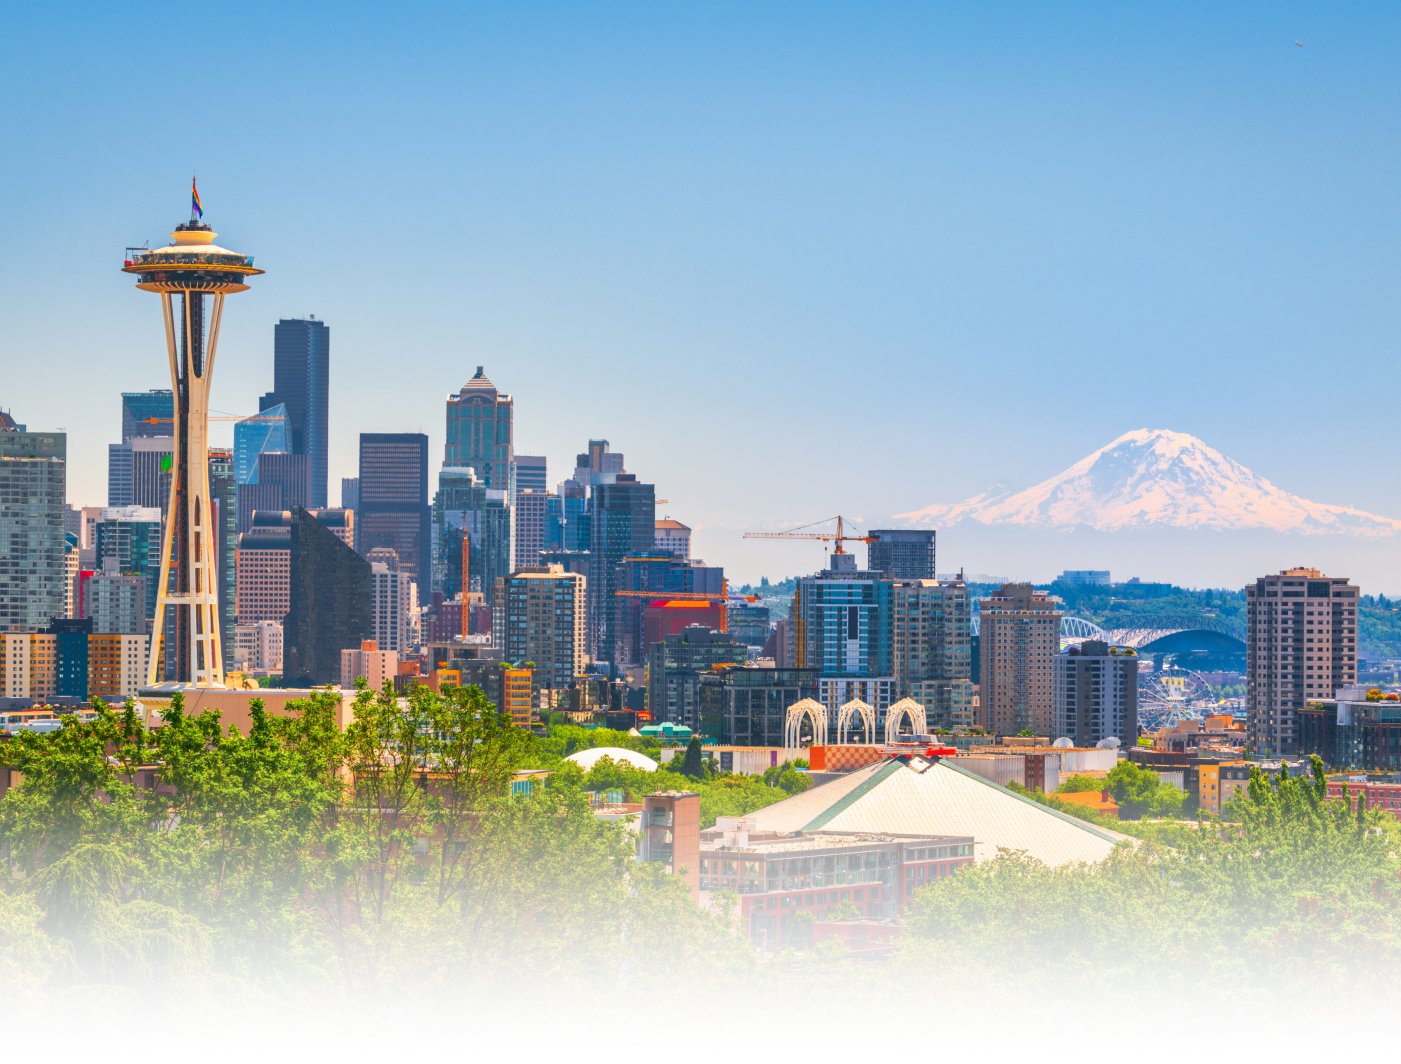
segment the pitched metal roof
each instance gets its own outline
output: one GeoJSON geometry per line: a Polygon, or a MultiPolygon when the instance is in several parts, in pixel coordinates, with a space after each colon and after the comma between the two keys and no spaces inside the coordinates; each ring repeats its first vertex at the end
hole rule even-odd
{"type": "Polygon", "coordinates": [[[975,860],[991,860],[1001,850],[1020,851],[1051,866],[1077,862],[1093,863],[1105,859],[1117,844],[1131,841],[1127,836],[1092,825],[1023,797],[958,766],[956,758],[931,761],[916,757],[886,760],[747,815],[759,831],[793,832],[819,830],[844,832],[973,837],[975,860]]]}

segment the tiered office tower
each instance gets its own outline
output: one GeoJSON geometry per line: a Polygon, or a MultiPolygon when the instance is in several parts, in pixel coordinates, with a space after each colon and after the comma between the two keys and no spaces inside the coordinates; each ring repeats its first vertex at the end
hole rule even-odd
{"type": "Polygon", "coordinates": [[[458,393],[447,397],[447,420],[444,465],[450,467],[470,467],[489,489],[512,491],[513,425],[513,402],[509,394],[499,392],[484,372],[484,367],[478,366],[475,374],[458,393]]]}
{"type": "Polygon", "coordinates": [[[209,482],[207,427],[209,395],[225,296],[247,290],[246,278],[264,272],[254,267],[252,257],[214,245],[216,234],[203,223],[197,197],[190,222],[177,227],[168,246],[149,251],[130,249],[122,271],[137,276],[137,288],[160,295],[174,395],[174,451],[171,461],[171,481],[148,675],[150,685],[166,681],[197,687],[220,688],[224,683],[215,556],[217,535],[209,482]]]}

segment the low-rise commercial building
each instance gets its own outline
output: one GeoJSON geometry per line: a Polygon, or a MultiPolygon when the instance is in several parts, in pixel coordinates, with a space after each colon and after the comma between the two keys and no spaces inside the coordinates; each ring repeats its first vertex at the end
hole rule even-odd
{"type": "Polygon", "coordinates": [[[819,920],[832,916],[839,907],[849,906],[866,919],[889,919],[899,915],[919,887],[944,878],[974,862],[972,837],[832,832],[779,832],[758,830],[753,820],[721,816],[713,828],[701,833],[699,886],[702,892],[728,891],[738,895],[740,920],[753,941],[760,946],[781,947],[795,942],[795,916],[802,911],[819,920]]]}

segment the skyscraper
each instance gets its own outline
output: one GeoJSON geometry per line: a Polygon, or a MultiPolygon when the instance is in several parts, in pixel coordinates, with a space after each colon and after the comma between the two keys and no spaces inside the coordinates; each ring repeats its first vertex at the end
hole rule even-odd
{"type": "Polygon", "coordinates": [[[514,455],[512,459],[515,489],[517,493],[525,491],[545,492],[549,489],[546,456],[514,455]]]}
{"type": "Polygon", "coordinates": [[[290,683],[309,685],[338,682],[341,675],[341,651],[359,647],[372,631],[372,583],[370,563],[360,556],[318,518],[302,509],[292,513],[290,544],[290,607],[284,629],[284,669],[290,683]]]}
{"type": "Polygon", "coordinates": [[[484,372],[484,367],[478,366],[475,374],[458,393],[446,398],[446,437],[444,465],[451,467],[471,467],[488,488],[510,492],[512,487],[513,427],[513,403],[510,395],[499,392],[484,372]]]}
{"type": "Polygon", "coordinates": [[[970,594],[962,581],[919,580],[896,580],[893,589],[892,629],[896,697],[911,697],[925,707],[927,720],[933,725],[947,727],[972,724],[970,594]]]}
{"type": "Polygon", "coordinates": [[[748,656],[744,646],[724,633],[694,624],[650,647],[649,654],[647,707],[654,720],[682,724],[695,730],[700,729],[701,707],[700,685],[702,676],[717,666],[743,664],[748,656]]]}
{"type": "Polygon", "coordinates": [[[537,687],[544,690],[561,691],[573,685],[576,676],[582,673],[585,662],[585,578],[557,566],[543,566],[517,571],[498,582],[497,589],[498,642],[504,660],[510,662],[534,661],[537,687]]]}
{"type": "Polygon", "coordinates": [[[121,394],[122,410],[121,441],[125,443],[140,437],[161,436],[171,436],[174,420],[174,393],[169,389],[152,389],[145,392],[125,392],[121,394]]]}
{"type": "Polygon", "coordinates": [[[139,578],[143,587],[142,604],[143,625],[149,625],[154,616],[159,592],[158,581],[161,565],[162,533],[162,512],[154,507],[104,508],[95,524],[94,529],[96,565],[99,569],[139,578]]]}
{"type": "Polygon", "coordinates": [[[981,603],[980,638],[980,704],[976,723],[998,735],[1014,735],[1027,728],[1039,736],[1047,736],[1054,730],[1055,686],[1054,662],[1059,649],[1060,614],[1057,600],[1025,583],[1006,584],[981,603]]]}
{"type": "Polygon", "coordinates": [[[413,647],[418,630],[418,603],[417,586],[407,574],[401,571],[397,553],[389,548],[375,548],[366,556],[371,566],[372,602],[372,638],[381,650],[390,650],[402,653],[413,647]]]}
{"type": "Polygon", "coordinates": [[[511,572],[511,517],[506,490],[489,488],[471,469],[460,467],[443,467],[433,508],[436,551],[435,588],[450,600],[460,593],[481,592],[490,603],[496,581],[511,572]]]}
{"type": "Polygon", "coordinates": [[[258,483],[258,465],[260,456],[266,452],[287,453],[292,451],[290,417],[285,403],[277,403],[262,410],[258,415],[238,421],[234,426],[234,466],[236,479],[239,486],[258,483]]]}
{"type": "Polygon", "coordinates": [[[291,512],[261,511],[255,515],[252,527],[238,537],[236,570],[237,624],[254,625],[262,621],[283,622],[290,608],[291,512]]]}
{"type": "MultiPolygon", "coordinates": [[[[62,433],[25,432],[18,427],[0,430],[0,631],[39,632],[54,619],[65,616],[67,570],[66,563],[67,544],[64,523],[66,483],[66,436],[62,433]]],[[[6,415],[0,424],[15,425],[6,415]]]]}
{"type": "Polygon", "coordinates": [[[291,435],[290,452],[307,456],[311,508],[326,508],[328,500],[329,329],[323,321],[310,317],[306,319],[282,319],[276,324],[274,340],[274,388],[261,399],[260,410],[267,411],[279,405],[285,406],[291,435]]]}
{"type": "MultiPolygon", "coordinates": [[[[873,706],[881,717],[894,699],[893,652],[891,637],[892,583],[877,572],[859,571],[844,565],[798,580],[791,609],[794,667],[817,669],[819,698],[832,712],[855,697],[873,706]]],[[[850,554],[833,555],[834,567],[838,558],[851,558],[850,554]]]]}
{"type": "Polygon", "coordinates": [[[356,519],[356,549],[364,556],[375,547],[390,547],[398,553],[402,570],[421,585],[428,585],[431,572],[431,512],[428,502],[428,437],[420,433],[361,433],[359,454],[359,512],[356,519]]]}
{"type": "Polygon", "coordinates": [[[900,529],[895,530],[872,530],[870,534],[874,541],[869,544],[868,569],[884,573],[889,579],[904,580],[936,580],[935,530],[900,529]]]}
{"type": "Polygon", "coordinates": [[[649,631],[649,621],[660,621],[651,605],[673,594],[705,594],[715,596],[711,601],[674,602],[662,612],[680,621],[663,624],[664,628],[677,633],[691,621],[717,627],[724,627],[723,601],[726,587],[724,571],[720,566],[706,566],[702,560],[684,561],[656,546],[624,556],[615,569],[615,596],[611,607],[616,617],[614,643],[618,665],[639,665],[648,662],[650,646],[664,637],[665,631],[649,631]],[[617,595],[623,592],[656,592],[656,598],[617,595]],[[684,605],[691,609],[675,609],[684,605]]]}
{"type": "Polygon", "coordinates": [[[210,496],[214,505],[216,585],[218,590],[221,643],[227,643],[232,636],[232,629],[236,619],[236,590],[237,494],[232,451],[225,449],[210,449],[208,457],[210,496]]]}
{"type": "Polygon", "coordinates": [[[597,485],[592,489],[590,563],[588,583],[588,626],[590,650],[595,659],[616,665],[617,614],[614,607],[618,567],[626,556],[652,548],[655,528],[655,491],[653,485],[638,482],[632,474],[619,473],[614,482],[597,485]]]}
{"type": "Polygon", "coordinates": [[[518,569],[540,565],[540,555],[546,548],[546,529],[549,501],[554,498],[552,493],[530,489],[519,489],[516,493],[512,511],[514,528],[512,537],[514,558],[513,567],[518,569]]]}
{"type": "Polygon", "coordinates": [[[1334,698],[1341,689],[1357,683],[1357,622],[1359,590],[1345,578],[1329,577],[1312,568],[1296,568],[1260,578],[1247,587],[1247,737],[1257,753],[1272,756],[1297,753],[1299,739],[1297,714],[1310,702],[1334,698]]]}
{"type": "Polygon", "coordinates": [[[91,620],[96,633],[148,635],[146,582],[138,575],[120,573],[114,562],[109,562],[103,570],[92,575],[85,583],[83,609],[83,616],[91,620]]]}
{"type": "Polygon", "coordinates": [[[307,455],[268,451],[257,456],[253,481],[239,485],[237,490],[236,527],[239,534],[251,528],[253,514],[258,511],[287,511],[308,506],[310,495],[307,455]]]}
{"type": "Polygon", "coordinates": [[[1069,737],[1078,747],[1090,747],[1107,738],[1118,738],[1123,747],[1132,747],[1138,737],[1138,656],[1132,649],[1110,645],[1101,640],[1087,640],[1058,653],[1055,662],[1055,713],[1053,729],[1055,737],[1069,737]]]}

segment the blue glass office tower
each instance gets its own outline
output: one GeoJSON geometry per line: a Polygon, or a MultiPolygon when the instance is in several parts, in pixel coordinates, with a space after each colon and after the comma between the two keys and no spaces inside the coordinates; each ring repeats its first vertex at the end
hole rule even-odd
{"type": "Polygon", "coordinates": [[[327,508],[328,471],[329,329],[323,321],[308,319],[280,319],[275,328],[274,357],[274,389],[262,397],[260,409],[265,411],[280,404],[285,405],[289,422],[291,454],[307,455],[310,480],[310,508],[327,508]]]}
{"type": "Polygon", "coordinates": [[[258,483],[258,459],[264,452],[291,453],[291,438],[290,417],[285,403],[279,403],[263,409],[257,417],[241,420],[234,425],[234,470],[236,482],[239,486],[258,483]]]}
{"type": "Polygon", "coordinates": [[[123,444],[139,437],[171,436],[173,432],[174,416],[174,395],[172,389],[153,389],[145,392],[125,392],[121,393],[122,409],[122,430],[121,437],[123,444]]]}

